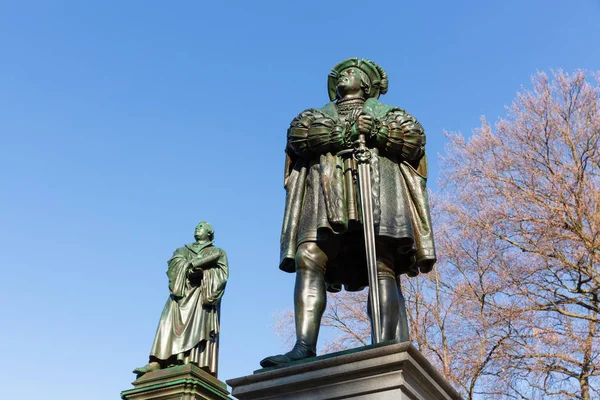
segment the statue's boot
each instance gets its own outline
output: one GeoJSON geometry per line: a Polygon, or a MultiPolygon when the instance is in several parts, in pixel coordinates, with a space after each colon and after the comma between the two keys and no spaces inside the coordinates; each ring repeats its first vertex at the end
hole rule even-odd
{"type": "Polygon", "coordinates": [[[395,340],[399,342],[405,342],[410,340],[408,320],[405,302],[405,299],[402,292],[400,283],[400,279],[399,275],[396,279],[396,289],[398,293],[399,307],[398,318],[398,322],[396,330],[395,340]]]}
{"type": "Polygon", "coordinates": [[[316,356],[316,352],[311,348],[307,345],[301,342],[297,341],[292,350],[284,354],[272,356],[266,358],[261,361],[260,364],[263,368],[283,365],[294,361],[316,356]]]}
{"type": "MultiPolygon", "coordinates": [[[[384,254],[378,256],[377,264],[380,307],[381,327],[381,336],[382,341],[392,341],[403,342],[409,340],[408,324],[404,298],[399,283],[399,281],[390,265],[394,265],[386,258],[384,254]]],[[[371,306],[369,302],[368,307],[368,314],[371,319],[371,306]]]]}
{"type": "Polygon", "coordinates": [[[150,372],[162,369],[160,363],[156,362],[157,361],[152,361],[143,367],[139,367],[133,370],[133,373],[139,376],[143,375],[149,372],[150,372]]]}
{"type": "Polygon", "coordinates": [[[294,361],[316,356],[316,347],[321,320],[326,304],[326,291],[324,275],[328,256],[314,243],[308,242],[299,246],[296,256],[296,281],[294,295],[295,321],[297,339],[293,349],[287,353],[265,358],[259,363],[263,367],[279,366],[294,361]]]}

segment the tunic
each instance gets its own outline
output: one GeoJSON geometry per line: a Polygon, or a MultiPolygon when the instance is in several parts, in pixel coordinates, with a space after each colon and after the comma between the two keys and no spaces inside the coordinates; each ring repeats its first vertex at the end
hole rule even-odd
{"type": "MultiPolygon", "coordinates": [[[[295,272],[294,258],[298,245],[308,241],[340,240],[343,245],[339,254],[328,262],[326,276],[329,291],[339,291],[342,285],[348,290],[359,290],[368,285],[365,254],[355,170],[356,165],[349,152],[341,153],[345,149],[334,141],[340,142],[340,129],[345,123],[334,102],[320,109],[308,109],[294,120],[288,133],[288,145],[286,151],[286,174],[284,186],[286,190],[286,204],[281,237],[281,254],[280,269],[287,272],[295,272]],[[323,139],[323,126],[332,126],[328,141],[323,139]],[[312,149],[304,149],[302,141],[305,133],[307,146],[312,149]],[[297,127],[307,126],[306,133],[297,127]],[[319,129],[311,131],[313,125],[319,125],[319,129]],[[319,140],[315,140],[315,134],[320,134],[319,140]]],[[[368,99],[361,110],[372,117],[379,129],[366,141],[373,155],[370,161],[373,209],[377,242],[393,250],[393,267],[397,275],[405,273],[411,276],[430,271],[436,259],[426,186],[427,174],[427,163],[424,150],[425,134],[420,124],[404,110],[384,104],[375,99],[368,99]],[[402,136],[396,139],[389,133],[400,132],[402,136]]]]}

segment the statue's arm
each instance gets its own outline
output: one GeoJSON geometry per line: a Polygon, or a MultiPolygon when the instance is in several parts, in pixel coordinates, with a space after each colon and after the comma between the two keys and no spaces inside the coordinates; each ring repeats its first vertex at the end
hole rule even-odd
{"type": "Polygon", "coordinates": [[[188,278],[193,279],[202,279],[204,275],[204,270],[210,268],[214,266],[218,260],[220,256],[218,251],[216,251],[214,247],[210,247],[203,250],[193,259],[188,263],[187,268],[187,272],[188,278]]]}
{"type": "Polygon", "coordinates": [[[202,301],[203,305],[215,305],[220,300],[224,293],[228,277],[228,263],[226,254],[223,250],[216,248],[219,253],[219,257],[214,267],[206,271],[205,278],[205,293],[202,301]]]}
{"type": "Polygon", "coordinates": [[[167,275],[169,279],[169,288],[172,295],[179,297],[184,297],[186,293],[188,263],[181,249],[177,249],[169,260],[168,265],[167,275]]]}
{"type": "Polygon", "coordinates": [[[287,132],[287,148],[286,152],[291,153],[303,159],[311,158],[317,155],[339,150],[345,147],[346,124],[336,117],[332,117],[325,115],[323,111],[316,109],[308,109],[299,114],[296,118],[293,119],[287,132]]]}
{"type": "Polygon", "coordinates": [[[203,250],[200,255],[193,259],[191,263],[193,268],[206,268],[217,262],[220,258],[220,254],[217,248],[211,247],[211,248],[203,250]]]}
{"type": "Polygon", "coordinates": [[[287,148],[286,149],[285,154],[286,156],[284,168],[284,188],[287,188],[288,181],[292,171],[295,161],[296,157],[293,153],[291,149],[287,148]]]}
{"type": "Polygon", "coordinates": [[[403,160],[416,165],[425,154],[425,148],[426,138],[424,130],[421,124],[411,115],[402,109],[394,108],[385,114],[378,122],[378,128],[374,137],[375,145],[380,149],[392,154],[400,156],[403,160]]]}

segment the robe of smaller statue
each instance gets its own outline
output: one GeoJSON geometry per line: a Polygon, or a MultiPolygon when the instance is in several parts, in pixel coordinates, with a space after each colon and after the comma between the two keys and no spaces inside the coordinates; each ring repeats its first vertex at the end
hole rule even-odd
{"type": "Polygon", "coordinates": [[[168,263],[169,288],[171,293],[163,310],[150,356],[160,360],[167,360],[175,358],[177,362],[193,363],[215,375],[217,370],[217,356],[219,329],[220,300],[223,294],[228,276],[228,266],[226,254],[222,249],[212,246],[212,242],[202,244],[196,243],[190,244],[176,250],[168,263]],[[201,277],[197,278],[190,276],[188,266],[191,261],[217,258],[215,263],[202,267],[203,273],[201,277]]]}

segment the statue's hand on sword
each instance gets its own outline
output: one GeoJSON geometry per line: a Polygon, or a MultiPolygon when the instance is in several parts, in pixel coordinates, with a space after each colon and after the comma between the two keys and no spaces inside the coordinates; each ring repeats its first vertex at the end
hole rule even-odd
{"type": "Polygon", "coordinates": [[[360,137],[360,135],[364,135],[365,139],[369,137],[375,125],[373,118],[369,115],[363,113],[359,110],[355,114],[351,115],[348,121],[350,128],[349,137],[349,141],[356,145],[360,137]]]}
{"type": "Polygon", "coordinates": [[[358,118],[356,123],[358,132],[360,134],[364,134],[368,136],[371,132],[374,126],[374,122],[373,118],[369,115],[365,114],[361,114],[358,118]]]}

